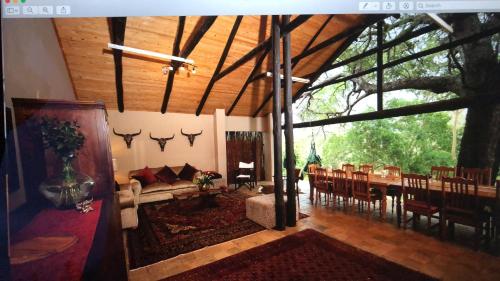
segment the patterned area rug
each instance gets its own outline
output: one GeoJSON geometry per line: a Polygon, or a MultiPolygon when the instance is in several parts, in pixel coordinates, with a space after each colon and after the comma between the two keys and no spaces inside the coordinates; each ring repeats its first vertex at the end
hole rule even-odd
{"type": "Polygon", "coordinates": [[[431,277],[404,267],[353,247],[313,230],[308,229],[252,249],[237,254],[223,259],[165,279],[170,281],[179,280],[185,281],[202,280],[250,281],[271,280],[277,281],[302,280],[437,280],[431,277]]]}
{"type": "MultiPolygon", "coordinates": [[[[132,269],[144,266],[205,247],[248,235],[265,229],[263,227],[246,218],[245,199],[249,197],[237,192],[219,194],[215,199],[218,207],[207,207],[199,203],[201,199],[197,198],[182,200],[174,200],[144,204],[140,205],[138,210],[139,224],[137,230],[128,230],[128,240],[130,267],[132,269]]],[[[301,218],[308,217],[301,213],[301,218]]]]}

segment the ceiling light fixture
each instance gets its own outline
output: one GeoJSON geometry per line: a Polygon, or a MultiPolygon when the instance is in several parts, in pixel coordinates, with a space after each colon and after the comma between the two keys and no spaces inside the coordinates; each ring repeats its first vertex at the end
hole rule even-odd
{"type": "MultiPolygon", "coordinates": [[[[308,79],[297,77],[293,77],[292,75],[292,81],[295,82],[307,84],[310,83],[310,80],[308,79]]],[[[266,76],[268,77],[272,77],[274,75],[270,72],[266,72],[266,76]]],[[[283,79],[284,79],[284,75],[282,74],[280,74],[280,78],[283,79]]]]}
{"type": "Polygon", "coordinates": [[[121,50],[127,52],[143,55],[172,61],[177,61],[188,64],[193,65],[195,64],[194,60],[189,59],[165,54],[136,48],[109,43],[108,44],[108,48],[113,49],[121,50]]]}

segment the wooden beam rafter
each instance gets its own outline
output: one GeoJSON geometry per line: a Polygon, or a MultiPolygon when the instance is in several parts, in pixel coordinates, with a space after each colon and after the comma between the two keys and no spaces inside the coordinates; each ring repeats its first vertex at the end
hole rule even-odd
{"type": "MultiPolygon", "coordinates": [[[[216,81],[221,79],[247,62],[254,57],[263,50],[266,49],[271,48],[272,43],[271,38],[269,38],[259,44],[242,57],[222,71],[217,76],[216,81]]],[[[295,18],[291,23],[286,26],[283,30],[287,32],[292,32],[296,28],[309,19],[312,15],[300,15],[295,18]]],[[[280,37],[285,33],[280,32],[280,37]]]]}
{"type": "MultiPolygon", "coordinates": [[[[119,112],[124,112],[123,86],[122,71],[123,73],[122,64],[122,57],[123,51],[121,50],[113,49],[113,56],[115,67],[115,81],[117,100],[117,105],[119,112]]],[[[110,37],[111,42],[115,44],[124,45],[124,40],[126,25],[127,17],[112,17],[108,18],[108,22],[110,37]]]]}
{"type": "MultiPolygon", "coordinates": [[[[201,17],[198,21],[193,31],[186,41],[182,50],[183,51],[179,51],[180,47],[180,44],[184,30],[185,20],[185,16],[181,16],[179,19],[179,23],[175,40],[174,41],[174,49],[173,56],[180,56],[184,58],[188,57],[203,37],[204,35],[213,24],[217,17],[213,16],[201,17]]],[[[172,63],[173,71],[170,71],[168,77],[165,91],[161,109],[162,114],[166,112],[171,92],[172,91],[175,73],[180,64],[176,62],[172,63]]]]}
{"type": "Polygon", "coordinates": [[[213,75],[209,82],[196,111],[197,116],[201,114],[203,108],[205,103],[208,98],[213,87],[216,81],[216,77],[221,70],[227,57],[232,44],[241,23],[243,16],[238,16],[235,21],[223,51],[213,75]]]}
{"type": "MultiPolygon", "coordinates": [[[[168,104],[173,85],[175,74],[177,70],[177,63],[172,63],[173,70],[169,71],[163,100],[161,108],[161,113],[165,114],[168,104]]],[[[172,55],[175,56],[179,56],[180,50],[180,44],[184,32],[185,20],[185,16],[180,16],[179,18],[177,30],[175,39],[174,39],[172,55]]]]}
{"type": "MultiPolygon", "coordinates": [[[[317,38],[333,17],[333,15],[330,15],[325,21],[322,25],[308,42],[302,51],[302,53],[306,51],[307,51],[317,38]]],[[[273,95],[273,91],[271,89],[271,92],[266,96],[264,100],[254,113],[252,117],[256,117],[260,112],[267,104],[269,102],[273,95]]],[[[260,79],[267,77],[266,72],[264,72],[257,75],[253,78],[251,82],[260,79]]],[[[292,71],[299,61],[295,62],[297,63],[292,63],[292,71]]]]}

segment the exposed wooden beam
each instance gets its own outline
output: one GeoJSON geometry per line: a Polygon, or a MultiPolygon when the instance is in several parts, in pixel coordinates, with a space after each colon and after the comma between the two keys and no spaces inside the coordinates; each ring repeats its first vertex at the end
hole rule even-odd
{"type": "Polygon", "coordinates": [[[198,21],[193,31],[187,39],[181,52],[180,51],[180,56],[186,58],[188,57],[206,33],[216,20],[217,16],[202,16],[198,21]]]}
{"type": "Polygon", "coordinates": [[[360,32],[380,20],[386,17],[386,15],[378,15],[372,17],[364,24],[352,27],[341,32],[325,40],[304,52],[292,58],[292,64],[300,60],[329,46],[339,41],[352,35],[360,32]]]}
{"type": "Polygon", "coordinates": [[[223,66],[228,54],[234,39],[241,23],[243,16],[238,16],[235,21],[223,51],[213,75],[207,86],[200,102],[196,111],[197,116],[201,114],[203,108],[205,103],[208,98],[213,87],[216,81],[215,77],[218,75],[223,66]]]}
{"type": "Polygon", "coordinates": [[[382,67],[383,65],[383,30],[384,22],[380,20],[377,24],[377,49],[378,47],[377,54],[377,110],[381,111],[382,109],[383,111],[383,87],[384,79],[383,74],[384,72],[382,67]]]}
{"type": "MultiPolygon", "coordinates": [[[[322,25],[309,41],[306,45],[302,51],[302,53],[306,51],[307,51],[330,21],[333,17],[333,15],[330,15],[325,21],[322,25]]],[[[264,100],[254,113],[252,117],[256,117],[260,112],[267,104],[272,97],[273,96],[273,92],[271,89],[271,92],[266,96],[264,100]]],[[[266,72],[264,72],[257,75],[253,78],[251,82],[256,81],[254,80],[261,79],[267,77],[266,72]]],[[[292,63],[292,71],[296,65],[297,65],[299,61],[295,62],[297,63],[292,63]]]]}
{"type": "Polygon", "coordinates": [[[446,100],[402,107],[393,109],[388,109],[366,113],[338,117],[327,119],[298,123],[293,125],[294,128],[304,128],[352,122],[372,120],[404,116],[445,111],[450,111],[475,106],[479,106],[489,104],[496,104],[500,103],[500,95],[484,95],[482,96],[473,96],[457,98],[446,100]]]}
{"type": "MultiPolygon", "coordinates": [[[[270,48],[272,43],[270,38],[269,38],[259,44],[242,57],[222,71],[217,77],[216,80],[220,80],[221,79],[239,67],[247,62],[255,56],[261,51],[265,49],[270,48]]],[[[286,26],[283,30],[287,30],[287,32],[291,32],[312,16],[310,15],[300,15],[295,18],[290,24],[286,26]]]]}
{"type": "MultiPolygon", "coordinates": [[[[287,198],[289,198],[286,203],[286,225],[290,227],[296,226],[296,207],[295,172],[295,157],[294,150],[293,127],[292,91],[292,76],[291,53],[291,37],[289,33],[285,33],[283,37],[283,54],[284,98],[285,135],[286,171],[287,178],[286,179],[286,190],[287,198]]],[[[282,23],[285,27],[289,22],[290,16],[285,14],[282,18],[282,23]]]]}
{"type": "Polygon", "coordinates": [[[262,53],[258,59],[252,71],[245,82],[234,101],[233,102],[226,115],[229,116],[232,112],[249,85],[260,68],[265,58],[271,49],[267,48],[262,53]]]}
{"type": "MultiPolygon", "coordinates": [[[[413,60],[429,55],[446,50],[450,49],[479,40],[483,38],[488,37],[500,32],[500,26],[496,26],[496,27],[485,30],[469,36],[446,43],[423,51],[418,52],[408,56],[395,60],[383,64],[381,68],[385,69],[413,60]]],[[[334,84],[343,82],[372,73],[377,71],[377,67],[373,67],[366,70],[361,71],[348,76],[337,79],[330,81],[325,82],[315,86],[308,88],[307,91],[311,91],[325,87],[334,84]]]]}
{"type": "MultiPolygon", "coordinates": [[[[178,65],[177,63],[172,63],[173,70],[169,71],[163,100],[161,108],[161,113],[165,114],[168,104],[168,103],[172,89],[175,75],[178,65]]],[[[173,49],[172,56],[179,56],[180,50],[180,44],[184,32],[185,20],[185,16],[180,16],[179,19],[176,34],[173,45],[173,49]]]]}
{"type": "MultiPolygon", "coordinates": [[[[332,55],[317,71],[308,76],[308,78],[312,81],[311,84],[318,79],[339,56],[357,39],[362,32],[362,31],[359,32],[346,39],[342,44],[332,55]]],[[[294,102],[301,97],[304,92],[308,90],[308,85],[306,84],[300,88],[294,96],[293,98],[293,102],[294,102]]]]}
{"type": "MultiPolygon", "coordinates": [[[[119,112],[123,112],[124,110],[123,92],[122,67],[122,51],[120,50],[113,49],[113,56],[115,67],[115,81],[117,100],[117,105],[119,112]]],[[[110,36],[111,42],[115,44],[124,45],[124,40],[126,24],[127,17],[113,17],[108,19],[108,23],[110,32],[110,36]]]]}
{"type": "MultiPolygon", "coordinates": [[[[280,90],[281,86],[280,71],[280,29],[279,16],[272,16],[272,36],[271,34],[272,41],[273,77],[273,88],[274,92],[273,107],[273,126],[274,170],[274,183],[276,222],[276,230],[285,230],[285,207],[283,195],[282,161],[281,112],[281,100],[280,90]]],[[[290,200],[295,200],[295,198],[290,198],[290,200]]]]}

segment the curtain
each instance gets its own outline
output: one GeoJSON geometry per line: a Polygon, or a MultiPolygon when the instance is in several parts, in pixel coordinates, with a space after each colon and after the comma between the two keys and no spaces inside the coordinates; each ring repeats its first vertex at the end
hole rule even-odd
{"type": "Polygon", "coordinates": [[[265,180],[263,145],[263,138],[261,132],[226,132],[226,144],[227,162],[228,184],[233,184],[234,182],[235,176],[238,169],[239,162],[255,162],[256,180],[265,180]]]}

